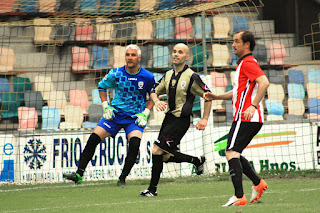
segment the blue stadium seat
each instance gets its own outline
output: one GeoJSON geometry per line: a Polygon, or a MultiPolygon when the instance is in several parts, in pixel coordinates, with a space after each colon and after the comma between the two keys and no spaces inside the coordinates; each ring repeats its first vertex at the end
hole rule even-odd
{"type": "MultiPolygon", "coordinates": [[[[93,104],[97,105],[101,105],[102,103],[100,98],[99,91],[98,89],[93,89],[92,92],[92,100],[93,104]]],[[[108,97],[108,103],[109,101],[109,95],[108,97]]]]}
{"type": "MultiPolygon", "coordinates": [[[[196,17],[195,18],[195,22],[194,26],[195,30],[195,38],[198,39],[202,39],[202,31],[201,18],[202,17],[198,16],[196,17]]],[[[205,19],[205,38],[210,38],[210,33],[212,29],[212,25],[210,20],[207,16],[205,19]]]]}
{"type": "Polygon", "coordinates": [[[80,9],[81,11],[90,12],[95,12],[95,11],[97,4],[97,0],[81,0],[80,9]]]}
{"type": "Polygon", "coordinates": [[[310,69],[308,69],[308,83],[316,83],[320,84],[320,70],[310,69]]]}
{"type": "Polygon", "coordinates": [[[290,83],[287,85],[288,93],[288,98],[304,99],[305,95],[305,91],[303,85],[294,83],[290,83]]]}
{"type": "Polygon", "coordinates": [[[165,68],[169,67],[169,64],[170,54],[168,46],[154,45],[153,48],[153,67],[156,68],[165,68]]]}
{"type": "Polygon", "coordinates": [[[302,84],[303,86],[304,82],[304,76],[302,70],[289,70],[288,73],[288,77],[289,83],[302,84]]]}
{"type": "Polygon", "coordinates": [[[282,102],[279,100],[267,100],[265,101],[268,113],[268,115],[278,115],[283,116],[284,112],[284,108],[282,102]]]}
{"type": "Polygon", "coordinates": [[[107,12],[109,13],[116,12],[119,6],[118,3],[119,5],[119,0],[100,0],[100,12],[107,12]]]}
{"type": "Polygon", "coordinates": [[[110,57],[109,52],[107,47],[95,46],[94,45],[92,49],[93,55],[93,69],[107,69],[108,62],[110,59],[110,57]]]}
{"type": "Polygon", "coordinates": [[[236,16],[234,17],[233,18],[233,31],[234,33],[240,30],[249,30],[249,26],[248,21],[246,17],[236,16]]]}
{"type": "Polygon", "coordinates": [[[20,0],[19,5],[20,3],[19,12],[21,12],[30,13],[35,12],[36,1],[24,0],[20,0]]]}
{"type": "Polygon", "coordinates": [[[234,49],[232,46],[232,60],[231,64],[236,66],[239,59],[238,58],[234,53],[234,49]]]}
{"type": "Polygon", "coordinates": [[[311,113],[320,115],[320,99],[310,98],[309,100],[308,98],[309,109],[309,113],[311,113]]]}
{"type": "Polygon", "coordinates": [[[53,107],[43,106],[42,111],[42,125],[41,129],[46,130],[55,129],[55,130],[59,129],[60,117],[60,113],[58,108],[53,107]]]}
{"type": "Polygon", "coordinates": [[[2,101],[2,93],[5,92],[10,92],[10,86],[7,78],[0,78],[0,101],[2,101]]]}
{"type": "Polygon", "coordinates": [[[163,19],[161,20],[157,20],[156,23],[156,39],[172,39],[173,37],[172,33],[173,31],[173,27],[172,20],[170,19],[163,19]]]}
{"type": "Polygon", "coordinates": [[[157,9],[162,10],[169,10],[173,8],[175,3],[175,0],[161,0],[159,6],[159,8],[157,9]]]}

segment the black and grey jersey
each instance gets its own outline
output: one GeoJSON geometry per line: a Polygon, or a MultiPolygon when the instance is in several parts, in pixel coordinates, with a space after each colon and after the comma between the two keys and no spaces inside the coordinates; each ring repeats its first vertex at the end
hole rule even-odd
{"type": "Polygon", "coordinates": [[[191,69],[186,65],[183,70],[176,75],[173,69],[166,72],[164,76],[156,83],[151,91],[155,93],[159,96],[159,95],[166,94],[168,99],[168,107],[165,113],[172,113],[176,117],[183,117],[190,116],[192,113],[193,102],[196,95],[202,97],[205,92],[210,92],[208,86],[201,80],[200,76],[191,69]]]}

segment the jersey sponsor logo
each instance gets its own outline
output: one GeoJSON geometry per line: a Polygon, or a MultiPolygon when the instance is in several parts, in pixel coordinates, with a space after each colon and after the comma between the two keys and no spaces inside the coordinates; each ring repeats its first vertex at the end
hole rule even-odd
{"type": "Polygon", "coordinates": [[[182,81],[181,84],[181,89],[184,90],[186,86],[187,82],[186,84],[186,81],[182,81]]]}
{"type": "Polygon", "coordinates": [[[132,80],[137,81],[137,78],[128,78],[128,80],[132,80]]]}
{"type": "Polygon", "coordinates": [[[138,84],[138,89],[143,89],[144,82],[143,81],[139,81],[138,84]]]}

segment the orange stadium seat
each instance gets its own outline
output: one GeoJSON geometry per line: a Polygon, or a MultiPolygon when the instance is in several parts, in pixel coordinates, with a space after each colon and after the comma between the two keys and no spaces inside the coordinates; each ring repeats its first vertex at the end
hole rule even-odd
{"type": "Polygon", "coordinates": [[[35,29],[34,40],[36,42],[41,42],[50,41],[50,36],[52,31],[52,27],[50,27],[50,21],[49,19],[41,18],[37,18],[35,19],[34,20],[34,26],[35,24],[34,31],[35,29]]]}
{"type": "Polygon", "coordinates": [[[54,12],[56,3],[57,3],[57,0],[39,0],[39,12],[54,12]]]}
{"type": "Polygon", "coordinates": [[[13,49],[5,48],[0,48],[0,72],[6,72],[11,71],[13,70],[13,66],[15,62],[15,55],[13,49]]]}
{"type": "Polygon", "coordinates": [[[0,0],[0,13],[4,13],[11,12],[13,11],[13,7],[15,2],[15,0],[0,0]]]}
{"type": "Polygon", "coordinates": [[[148,40],[152,39],[152,34],[153,30],[152,23],[151,21],[145,21],[141,22],[138,22],[136,23],[137,31],[136,39],[141,40],[148,40]]]}
{"type": "Polygon", "coordinates": [[[113,28],[113,24],[109,23],[108,23],[107,19],[99,18],[97,18],[96,21],[96,40],[111,40],[112,36],[113,28]]]}

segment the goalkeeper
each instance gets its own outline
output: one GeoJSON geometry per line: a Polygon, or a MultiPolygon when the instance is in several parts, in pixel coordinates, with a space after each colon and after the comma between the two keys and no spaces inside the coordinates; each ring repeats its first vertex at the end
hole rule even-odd
{"type": "Polygon", "coordinates": [[[85,170],[89,162],[92,158],[98,144],[107,137],[115,137],[121,128],[124,128],[129,145],[129,149],[127,154],[122,172],[118,180],[117,185],[122,187],[126,184],[125,180],[133,166],[136,160],[138,154],[143,131],[147,124],[150,111],[154,105],[154,102],[145,100],[148,92],[149,94],[155,82],[153,74],[149,71],[139,66],[139,63],[141,59],[141,51],[139,47],[131,44],[127,46],[125,55],[126,65],[122,67],[111,69],[107,75],[99,82],[98,87],[103,109],[103,116],[90,136],[84,149],[81,155],[77,171],[72,173],[64,173],[63,177],[76,183],[81,184],[85,170]],[[107,101],[107,89],[115,89],[115,96],[110,105],[107,101]]]}

